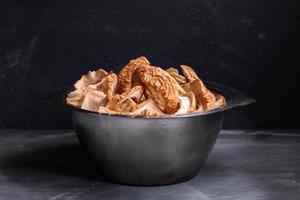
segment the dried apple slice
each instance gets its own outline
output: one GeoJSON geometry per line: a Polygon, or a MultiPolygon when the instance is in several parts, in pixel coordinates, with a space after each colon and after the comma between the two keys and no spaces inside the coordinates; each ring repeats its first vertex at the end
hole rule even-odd
{"type": "Polygon", "coordinates": [[[187,91],[189,92],[186,92],[185,96],[187,96],[189,98],[190,102],[190,107],[189,112],[193,112],[196,111],[197,107],[197,104],[195,94],[191,91],[187,91]]]}
{"type": "Polygon", "coordinates": [[[151,96],[150,92],[146,87],[144,90],[144,94],[145,100],[149,98],[151,98],[151,96]]]}
{"type": "Polygon", "coordinates": [[[118,87],[119,93],[127,92],[132,88],[132,84],[134,77],[133,77],[135,70],[141,67],[144,67],[150,64],[146,57],[142,56],[130,61],[127,65],[123,67],[118,75],[118,81],[119,79],[118,87]]]}
{"type": "Polygon", "coordinates": [[[180,93],[185,93],[185,92],[182,87],[178,84],[174,78],[165,71],[158,67],[149,66],[149,67],[137,69],[137,74],[138,72],[141,81],[146,88],[149,92],[149,96],[157,103],[158,107],[168,114],[173,114],[177,111],[179,104],[179,99],[178,97],[180,93]]]}
{"type": "Polygon", "coordinates": [[[188,83],[187,82],[187,81],[185,77],[180,75],[178,70],[175,68],[171,67],[165,70],[165,71],[169,73],[180,85],[188,83]]]}
{"type": "Polygon", "coordinates": [[[115,107],[115,111],[119,112],[126,111],[124,112],[129,112],[133,110],[137,104],[130,98],[125,98],[123,99],[117,103],[115,107]]]}
{"type": "Polygon", "coordinates": [[[189,81],[187,82],[191,82],[195,80],[200,79],[194,70],[190,67],[186,65],[180,65],[181,68],[185,78],[189,81]]]}
{"type": "Polygon", "coordinates": [[[175,114],[177,115],[180,114],[184,114],[188,113],[190,109],[190,104],[191,106],[190,102],[189,97],[184,96],[180,96],[179,98],[180,102],[180,107],[175,114]]]}
{"type": "Polygon", "coordinates": [[[106,97],[106,96],[102,91],[96,90],[88,90],[87,93],[84,98],[81,108],[83,109],[97,112],[99,108],[99,106],[101,106],[105,105],[106,97]]]}
{"type": "Polygon", "coordinates": [[[117,106],[118,101],[122,100],[121,99],[119,94],[116,93],[111,95],[107,98],[107,101],[105,107],[106,107],[111,110],[115,110],[116,104],[117,106]]]}
{"type": "Polygon", "coordinates": [[[139,103],[140,102],[143,95],[144,87],[142,85],[138,85],[136,86],[132,88],[131,88],[129,92],[125,92],[120,95],[121,100],[122,99],[125,98],[129,98],[133,99],[136,103],[139,103]]]}
{"type": "Polygon", "coordinates": [[[101,80],[101,79],[107,75],[107,72],[103,69],[101,68],[95,71],[89,71],[89,73],[82,76],[80,80],[77,81],[74,85],[75,88],[77,89],[86,90],[88,86],[96,83],[101,80]]]}
{"type": "Polygon", "coordinates": [[[147,99],[145,95],[146,94],[143,94],[140,101],[141,102],[145,101],[147,99]]]}
{"type": "Polygon", "coordinates": [[[173,67],[170,67],[164,71],[168,72],[169,74],[174,73],[179,74],[179,73],[178,69],[177,69],[173,67]]]}
{"type": "Polygon", "coordinates": [[[87,88],[95,90],[99,90],[103,92],[107,95],[107,103],[109,106],[114,105],[115,98],[114,95],[116,93],[117,87],[118,79],[116,74],[111,72],[107,75],[99,82],[97,84],[91,85],[87,88]]]}
{"type": "Polygon", "coordinates": [[[203,82],[199,79],[197,79],[191,83],[191,86],[192,90],[196,96],[196,98],[202,99],[201,100],[201,105],[202,105],[204,110],[210,110],[215,108],[215,104],[216,100],[215,96],[204,86],[203,82]]]}
{"type": "Polygon", "coordinates": [[[80,99],[85,96],[86,91],[79,89],[75,90],[74,90],[69,93],[68,93],[67,97],[69,98],[80,99]]]}
{"type": "Polygon", "coordinates": [[[99,113],[103,113],[112,115],[113,114],[117,114],[117,112],[112,110],[108,108],[103,106],[99,106],[98,111],[99,113]]]}
{"type": "Polygon", "coordinates": [[[220,95],[221,94],[214,93],[214,94],[216,98],[216,100],[215,107],[218,108],[226,105],[226,101],[224,96],[220,95]]]}
{"type": "MultiPolygon", "coordinates": [[[[215,108],[215,105],[216,99],[213,93],[208,90],[205,86],[204,84],[191,67],[185,65],[181,65],[182,70],[184,75],[189,82],[190,84],[188,85],[193,93],[195,94],[198,106],[202,105],[204,110],[210,110],[215,108]]],[[[187,86],[186,84],[185,88],[187,86]]]]}
{"type": "Polygon", "coordinates": [[[191,104],[190,111],[193,112],[198,111],[196,112],[205,111],[205,109],[204,109],[201,95],[196,91],[196,93],[192,92],[196,89],[192,88],[192,87],[191,83],[188,83],[183,86],[183,88],[184,88],[186,92],[185,96],[188,96],[190,99],[191,104]],[[197,94],[199,95],[196,95],[197,94]]]}
{"type": "Polygon", "coordinates": [[[66,100],[67,104],[74,106],[78,108],[80,108],[82,104],[82,100],[78,100],[67,98],[67,102],[66,100]]]}
{"type": "Polygon", "coordinates": [[[155,116],[164,115],[164,113],[156,104],[152,99],[148,99],[144,101],[136,106],[131,114],[138,115],[155,116]]]}
{"type": "Polygon", "coordinates": [[[68,94],[66,98],[66,102],[70,105],[77,107],[79,107],[80,108],[82,104],[86,91],[80,89],[76,89],[78,90],[75,90],[69,93],[68,94]]]}
{"type": "Polygon", "coordinates": [[[111,72],[105,76],[101,81],[95,84],[89,86],[90,89],[103,91],[105,94],[110,95],[116,93],[117,86],[118,80],[118,78],[116,74],[111,72]]]}
{"type": "Polygon", "coordinates": [[[185,77],[175,73],[168,73],[181,85],[182,85],[187,83],[187,81],[185,77]]]}
{"type": "Polygon", "coordinates": [[[100,106],[98,112],[101,114],[116,115],[121,115],[132,116],[133,114],[132,112],[124,111],[115,111],[110,109],[106,107],[100,106]]]}

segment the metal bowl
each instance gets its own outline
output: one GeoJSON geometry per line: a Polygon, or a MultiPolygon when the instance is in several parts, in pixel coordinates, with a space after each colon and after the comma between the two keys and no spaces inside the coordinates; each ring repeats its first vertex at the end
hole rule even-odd
{"type": "Polygon", "coordinates": [[[111,115],[101,114],[72,107],[72,119],[74,128],[81,144],[102,175],[110,180],[121,183],[133,185],[161,185],[177,183],[188,180],[195,176],[206,160],[210,152],[216,141],[217,136],[222,127],[224,115],[224,111],[236,107],[246,105],[255,101],[234,89],[226,86],[214,83],[206,83],[208,88],[225,96],[227,100],[227,106],[209,111],[189,114],[180,115],[173,117],[168,116],[148,118],[111,115]]]}

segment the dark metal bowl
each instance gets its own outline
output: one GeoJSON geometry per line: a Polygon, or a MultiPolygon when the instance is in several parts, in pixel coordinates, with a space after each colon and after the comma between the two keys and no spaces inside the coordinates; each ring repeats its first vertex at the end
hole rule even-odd
{"type": "Polygon", "coordinates": [[[134,117],[101,114],[72,107],[72,119],[74,127],[80,142],[102,175],[113,181],[126,184],[137,185],[163,185],[181,182],[189,179],[195,176],[206,160],[210,152],[216,141],[217,136],[221,129],[225,111],[234,107],[246,105],[255,101],[236,90],[216,83],[207,83],[208,88],[225,96],[227,100],[227,106],[206,112],[179,115],[175,117],[165,116],[161,117],[145,118],[141,116],[132,118],[134,117]]]}

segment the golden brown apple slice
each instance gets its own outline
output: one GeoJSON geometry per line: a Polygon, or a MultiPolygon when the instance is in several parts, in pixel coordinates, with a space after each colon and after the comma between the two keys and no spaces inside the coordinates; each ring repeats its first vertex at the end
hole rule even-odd
{"type": "Polygon", "coordinates": [[[180,65],[181,68],[185,78],[189,81],[187,82],[193,82],[195,80],[200,79],[194,70],[190,67],[186,65],[180,65]]]}
{"type": "Polygon", "coordinates": [[[135,70],[141,67],[144,67],[150,64],[146,57],[142,56],[130,61],[127,65],[123,67],[118,75],[118,81],[119,79],[118,86],[119,93],[128,92],[132,87],[132,85],[134,77],[133,77],[135,70]]]}
{"type": "Polygon", "coordinates": [[[208,110],[216,108],[215,107],[216,98],[215,98],[214,94],[207,89],[204,84],[191,67],[185,65],[181,65],[182,70],[184,75],[189,82],[189,84],[184,86],[186,88],[190,88],[191,91],[195,94],[198,106],[198,107],[202,107],[199,105],[202,105],[204,110],[208,110]]]}
{"type": "Polygon", "coordinates": [[[189,92],[186,92],[185,96],[187,96],[189,98],[190,102],[190,107],[189,112],[193,112],[196,111],[197,107],[196,97],[195,96],[193,92],[191,91],[187,91],[189,92]]]}
{"type": "Polygon", "coordinates": [[[115,110],[115,106],[117,105],[118,101],[122,100],[121,99],[119,94],[115,93],[115,94],[110,95],[108,99],[107,97],[106,105],[104,106],[111,110],[115,110]]]}
{"type": "Polygon", "coordinates": [[[220,95],[221,94],[214,93],[214,94],[216,98],[216,100],[215,107],[218,108],[226,105],[226,101],[224,96],[220,95]]]}
{"type": "Polygon", "coordinates": [[[181,85],[188,83],[187,82],[187,81],[184,76],[178,75],[180,74],[170,73],[171,76],[181,85]]]}
{"type": "Polygon", "coordinates": [[[165,71],[169,73],[170,75],[170,73],[174,73],[179,74],[179,73],[178,69],[177,69],[173,67],[170,67],[165,70],[165,71]]]}
{"type": "Polygon", "coordinates": [[[183,89],[170,74],[158,67],[149,66],[149,67],[137,69],[137,74],[138,72],[141,81],[146,88],[149,92],[149,96],[157,103],[158,107],[168,114],[173,114],[177,111],[179,103],[179,97],[178,99],[179,94],[184,93],[186,92],[183,89]]]}
{"type": "Polygon", "coordinates": [[[165,70],[165,71],[169,73],[180,85],[188,83],[187,82],[187,81],[185,77],[179,74],[178,70],[175,68],[171,67],[165,70]]]}

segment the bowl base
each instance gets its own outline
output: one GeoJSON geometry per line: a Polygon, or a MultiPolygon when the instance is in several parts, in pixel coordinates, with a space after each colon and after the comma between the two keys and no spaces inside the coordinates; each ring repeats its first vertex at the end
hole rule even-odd
{"type": "Polygon", "coordinates": [[[182,183],[190,180],[194,178],[197,174],[197,173],[191,176],[179,178],[175,179],[175,178],[171,180],[161,180],[157,181],[139,182],[127,180],[120,180],[116,179],[103,175],[104,178],[108,181],[112,183],[115,183],[123,185],[136,186],[159,186],[170,185],[182,183]]]}

